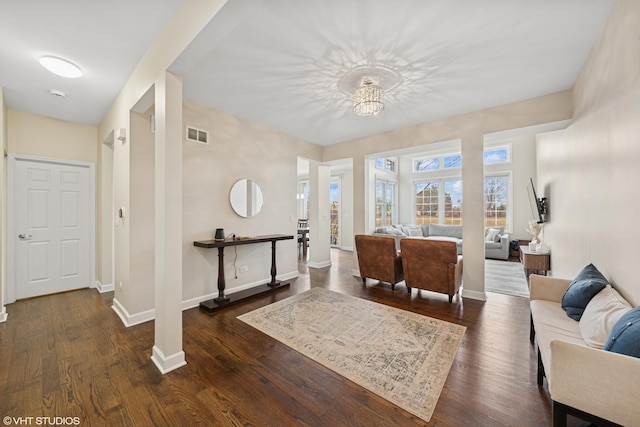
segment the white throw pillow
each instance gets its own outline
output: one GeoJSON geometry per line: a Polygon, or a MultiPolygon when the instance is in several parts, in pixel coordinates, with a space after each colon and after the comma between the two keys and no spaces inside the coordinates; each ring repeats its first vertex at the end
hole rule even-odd
{"type": "Polygon", "coordinates": [[[422,227],[419,225],[408,225],[404,227],[405,231],[406,236],[421,237],[423,236],[422,227]]]}
{"type": "Polygon", "coordinates": [[[496,236],[500,233],[500,229],[490,228],[486,231],[485,240],[487,242],[495,242],[496,238],[496,236]]]}
{"type": "Polygon", "coordinates": [[[602,349],[608,338],[613,327],[619,319],[623,315],[633,307],[614,289],[609,284],[591,299],[587,305],[579,322],[579,326],[581,334],[586,344],[593,347],[602,349]]]}

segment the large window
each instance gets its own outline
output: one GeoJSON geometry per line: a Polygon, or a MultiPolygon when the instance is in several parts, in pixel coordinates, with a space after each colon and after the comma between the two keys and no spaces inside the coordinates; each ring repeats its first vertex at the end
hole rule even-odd
{"type": "Polygon", "coordinates": [[[509,212],[508,194],[509,194],[509,175],[500,175],[498,176],[489,176],[485,177],[484,190],[484,204],[485,226],[490,227],[500,226],[506,229],[510,228],[508,211],[509,212]]]}
{"type": "Polygon", "coordinates": [[[390,225],[394,224],[396,216],[396,182],[379,179],[376,179],[375,186],[375,203],[376,214],[375,221],[376,227],[390,225]]]}
{"type": "Polygon", "coordinates": [[[441,180],[422,181],[415,184],[415,188],[416,224],[437,224],[462,225],[462,181],[459,179],[439,179],[441,180]]]}

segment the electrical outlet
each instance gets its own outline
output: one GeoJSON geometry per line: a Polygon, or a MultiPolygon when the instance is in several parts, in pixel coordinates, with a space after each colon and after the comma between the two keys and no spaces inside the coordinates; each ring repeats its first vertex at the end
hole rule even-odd
{"type": "Polygon", "coordinates": [[[123,290],[123,282],[121,281],[118,282],[119,288],[121,290],[123,290]]]}
{"type": "Polygon", "coordinates": [[[249,267],[247,266],[241,266],[239,269],[240,273],[244,273],[249,271],[249,267]]]}

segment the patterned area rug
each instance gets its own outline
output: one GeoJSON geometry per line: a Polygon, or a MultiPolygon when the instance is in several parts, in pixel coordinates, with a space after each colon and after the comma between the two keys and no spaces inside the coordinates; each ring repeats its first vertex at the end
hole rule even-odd
{"type": "Polygon", "coordinates": [[[318,288],[307,291],[239,316],[241,320],[317,362],[428,422],[432,414],[466,328],[462,326],[350,296],[318,288]]]}
{"type": "Polygon", "coordinates": [[[529,297],[529,289],[522,264],[518,262],[503,261],[487,259],[485,262],[485,290],[489,292],[494,292],[516,296],[529,297]]]}

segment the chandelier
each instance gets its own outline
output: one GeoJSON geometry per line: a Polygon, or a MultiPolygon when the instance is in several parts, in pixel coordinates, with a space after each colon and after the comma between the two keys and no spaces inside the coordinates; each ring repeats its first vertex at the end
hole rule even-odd
{"type": "Polygon", "coordinates": [[[372,116],[381,112],[384,108],[383,93],[382,88],[374,83],[371,78],[364,78],[360,87],[356,89],[353,95],[353,111],[360,116],[372,116]]]}

